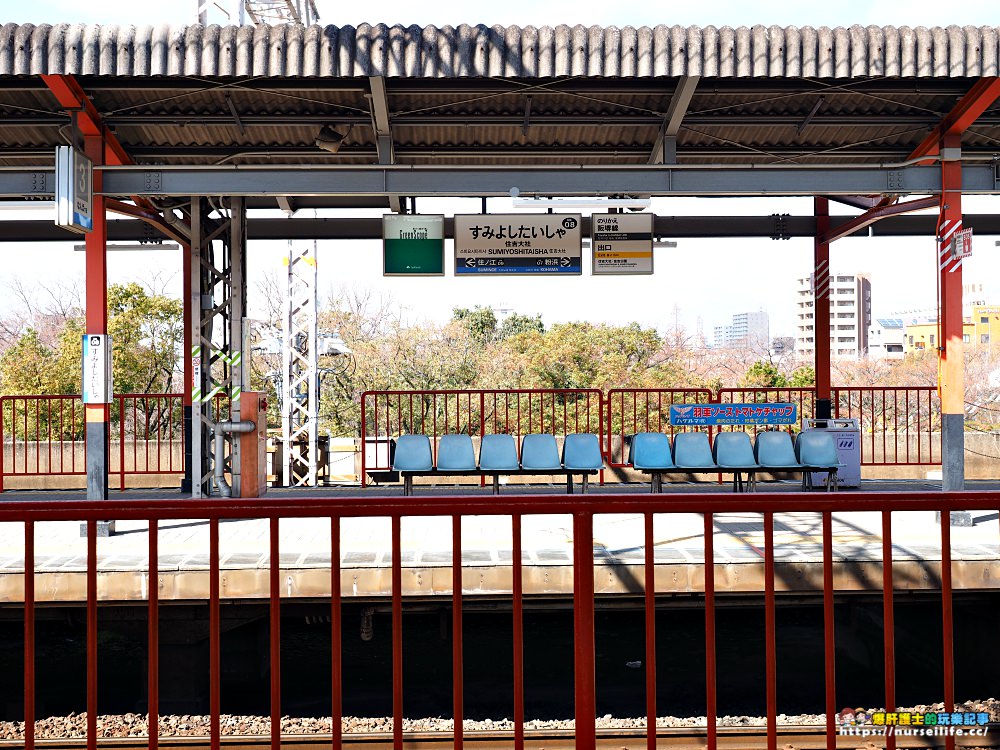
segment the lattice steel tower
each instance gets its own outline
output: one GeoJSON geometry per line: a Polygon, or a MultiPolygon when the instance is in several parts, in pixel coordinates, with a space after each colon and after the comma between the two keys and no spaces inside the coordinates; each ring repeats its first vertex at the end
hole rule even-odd
{"type": "Polygon", "coordinates": [[[296,23],[308,26],[318,21],[319,17],[314,0],[245,0],[245,11],[255,25],[264,25],[296,23]]]}
{"type": "Polygon", "coordinates": [[[316,242],[295,247],[289,240],[287,259],[287,287],[282,329],[282,398],[283,486],[317,486],[319,394],[317,332],[317,287],[316,242]]]}

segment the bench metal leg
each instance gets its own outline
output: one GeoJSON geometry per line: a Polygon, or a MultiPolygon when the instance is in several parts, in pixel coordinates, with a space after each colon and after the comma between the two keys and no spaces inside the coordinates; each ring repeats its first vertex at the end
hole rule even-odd
{"type": "Polygon", "coordinates": [[[587,494],[588,490],[588,482],[589,478],[587,474],[583,474],[581,481],[581,494],[587,494]]]}
{"type": "Polygon", "coordinates": [[[492,494],[495,495],[500,495],[499,475],[495,474],[493,475],[492,494]]]}
{"type": "Polygon", "coordinates": [[[572,475],[568,474],[566,480],[567,494],[573,494],[573,484],[572,475]]]}
{"type": "Polygon", "coordinates": [[[408,475],[404,475],[403,480],[403,495],[408,496],[412,495],[412,476],[408,475]]]}

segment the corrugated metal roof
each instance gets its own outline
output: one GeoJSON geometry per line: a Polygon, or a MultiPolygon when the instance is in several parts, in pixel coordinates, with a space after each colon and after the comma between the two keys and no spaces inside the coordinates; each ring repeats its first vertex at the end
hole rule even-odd
{"type": "Polygon", "coordinates": [[[127,26],[6,24],[0,32],[0,75],[59,74],[116,76],[272,76],[456,78],[475,77],[540,78],[568,76],[634,78],[697,75],[707,77],[833,78],[844,79],[877,76],[940,78],[995,76],[1000,74],[1000,26],[950,26],[946,28],[857,26],[830,28],[763,26],[733,28],[664,26],[633,28],[568,26],[540,27],[464,25],[453,27],[383,25],[338,26],[175,26],[137,27],[127,26]]]}

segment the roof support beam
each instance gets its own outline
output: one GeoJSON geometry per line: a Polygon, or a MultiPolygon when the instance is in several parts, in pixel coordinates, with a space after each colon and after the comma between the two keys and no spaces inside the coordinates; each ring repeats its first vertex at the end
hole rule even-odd
{"type": "MultiPolygon", "coordinates": [[[[390,165],[395,163],[386,86],[384,77],[380,76],[369,76],[370,97],[369,97],[373,127],[375,134],[378,161],[379,165],[390,165]]],[[[399,194],[389,194],[388,198],[391,212],[402,213],[402,208],[399,194]]]]}
{"type": "Polygon", "coordinates": [[[937,208],[941,200],[937,195],[892,205],[876,206],[835,229],[825,232],[818,238],[819,242],[827,244],[856,232],[886,217],[932,208],[937,208]]]}
{"type": "Polygon", "coordinates": [[[686,76],[679,80],[675,89],[648,161],[649,164],[665,164],[676,163],[676,138],[682,122],[699,81],[700,76],[686,76]]]}
{"type": "MultiPolygon", "coordinates": [[[[247,221],[247,238],[255,240],[360,240],[381,238],[382,226],[379,217],[361,217],[313,218],[309,216],[290,219],[250,217],[247,221]]],[[[721,238],[770,238],[774,233],[774,219],[770,216],[655,216],[654,234],[676,238],[716,237],[721,238]]],[[[27,220],[5,220],[0,223],[4,240],[0,245],[0,258],[5,253],[22,251],[17,243],[40,242],[79,242],[79,236],[57,226],[51,220],[31,219],[27,220]]],[[[871,236],[929,237],[934,234],[937,215],[900,215],[886,219],[872,226],[871,236]]],[[[138,221],[108,220],[108,240],[112,242],[139,242],[160,239],[179,239],[173,235],[165,236],[161,230],[148,231],[138,221]]],[[[977,235],[1000,235],[1000,214],[966,214],[963,218],[963,225],[974,230],[977,235]]],[[[815,235],[815,219],[811,216],[791,216],[783,218],[785,236],[811,238],[815,235]]],[[[109,200],[107,209],[135,217],[131,206],[109,200]]],[[[830,216],[830,228],[838,228],[854,217],[830,216]]],[[[453,219],[445,217],[445,238],[453,237],[453,219]]],[[[582,230],[589,233],[590,218],[584,216],[582,230]]]]}
{"type": "MultiPolygon", "coordinates": [[[[103,160],[94,162],[118,166],[134,164],[132,159],[114,134],[108,129],[96,107],[75,78],[70,75],[41,75],[42,80],[56,98],[60,105],[68,111],[77,113],[76,123],[85,138],[101,138],[103,160]]],[[[157,209],[147,200],[136,195],[132,199],[136,206],[149,216],[159,215],[157,209]]]]}
{"type": "MultiPolygon", "coordinates": [[[[515,186],[522,196],[600,196],[637,193],[658,196],[738,196],[867,195],[890,193],[897,195],[935,195],[941,192],[940,170],[933,166],[886,167],[853,165],[846,167],[822,165],[769,167],[748,165],[670,166],[483,166],[393,165],[324,166],[306,164],[269,167],[222,165],[156,167],[139,165],[104,168],[104,194],[113,197],[141,195],[159,198],[173,196],[340,196],[363,199],[371,196],[483,197],[509,196],[515,186]]],[[[0,170],[0,196],[21,198],[26,192],[39,197],[53,194],[52,187],[31,190],[32,179],[50,185],[53,169],[0,170]]],[[[993,164],[970,164],[962,169],[962,191],[967,194],[1000,194],[1000,173],[993,164]]]]}
{"type": "Polygon", "coordinates": [[[882,196],[862,196],[823,196],[829,200],[833,201],[855,208],[861,209],[867,211],[879,205],[882,200],[882,196]]]}
{"type": "Polygon", "coordinates": [[[910,155],[911,160],[926,156],[933,156],[940,153],[940,142],[945,135],[960,135],[980,117],[1000,96],[1000,77],[983,77],[978,80],[953,108],[910,155]]]}

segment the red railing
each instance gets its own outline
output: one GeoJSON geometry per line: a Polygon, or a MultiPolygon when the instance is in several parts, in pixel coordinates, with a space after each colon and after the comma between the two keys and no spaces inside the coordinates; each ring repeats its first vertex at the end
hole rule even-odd
{"type": "Polygon", "coordinates": [[[941,411],[939,395],[935,386],[910,386],[906,387],[840,387],[832,389],[833,416],[840,418],[856,418],[861,428],[861,447],[862,465],[932,465],[941,463],[941,411]]]}
{"type": "MultiPolygon", "coordinates": [[[[25,478],[49,476],[85,476],[85,410],[79,395],[54,395],[50,396],[0,396],[0,491],[5,490],[5,478],[25,478]]],[[[182,394],[118,394],[109,409],[109,475],[118,476],[120,490],[126,489],[126,477],[148,475],[182,475],[184,471],[184,428],[182,394]]]]}
{"type": "MultiPolygon", "coordinates": [[[[935,386],[878,387],[832,387],[831,392],[833,418],[857,418],[861,434],[861,464],[874,466],[913,465],[935,465],[941,463],[940,402],[935,386]]],[[[815,389],[798,387],[774,388],[722,388],[716,393],[706,389],[615,389],[608,392],[606,399],[606,429],[605,442],[608,465],[615,467],[624,466],[627,459],[626,436],[642,431],[675,432],[669,422],[669,406],[673,403],[795,403],[800,421],[795,429],[802,429],[805,420],[815,415],[815,389]]],[[[745,427],[747,431],[755,435],[759,428],[745,427]]],[[[718,429],[731,428],[709,428],[710,437],[718,429]]]]}
{"type": "Polygon", "coordinates": [[[604,410],[604,394],[598,389],[527,389],[523,390],[459,390],[367,391],[361,396],[362,452],[361,458],[362,486],[366,483],[368,472],[391,470],[391,461],[388,440],[402,434],[417,433],[432,437],[432,451],[437,449],[435,438],[452,433],[462,433],[481,437],[488,434],[510,434],[517,437],[533,433],[550,433],[558,436],[578,432],[601,434],[604,410]],[[373,438],[377,448],[370,452],[366,447],[373,438]]]}
{"type": "Polygon", "coordinates": [[[675,404],[705,404],[715,401],[712,391],[705,389],[613,389],[608,391],[606,399],[606,428],[604,444],[607,464],[612,467],[623,467],[628,465],[628,454],[626,443],[630,436],[640,432],[666,432],[672,435],[677,431],[670,423],[670,405],[675,404]]]}
{"type": "MultiPolygon", "coordinates": [[[[595,514],[641,514],[644,520],[644,545],[647,714],[646,721],[647,749],[656,750],[656,693],[654,514],[704,513],[703,563],[706,660],[707,749],[717,748],[714,513],[762,513],[764,534],[765,676],[767,748],[777,750],[777,685],[774,514],[818,512],[822,520],[824,628],[823,635],[826,730],[827,748],[837,748],[832,512],[880,511],[882,519],[885,710],[896,709],[893,610],[892,511],[939,511],[945,519],[940,525],[941,557],[943,711],[954,710],[954,668],[952,616],[952,565],[949,511],[996,511],[997,495],[989,492],[876,493],[862,492],[849,495],[821,495],[796,493],[648,495],[644,493],[589,496],[533,495],[499,499],[492,496],[434,497],[373,497],[360,504],[354,499],[297,499],[135,500],[126,506],[110,501],[14,502],[0,504],[0,522],[24,524],[24,666],[25,748],[34,750],[35,688],[35,523],[41,521],[84,521],[87,526],[87,747],[97,748],[98,684],[98,594],[96,521],[109,518],[148,521],[148,579],[157,580],[159,521],[197,518],[209,521],[209,661],[210,747],[220,749],[220,579],[219,528],[221,519],[267,518],[269,522],[269,624],[271,747],[280,750],[281,691],[280,646],[281,571],[278,566],[282,518],[329,518],[331,525],[331,680],[332,748],[343,748],[341,662],[341,586],[340,523],[342,518],[377,517],[391,519],[391,568],[393,745],[398,750],[404,748],[403,618],[401,521],[403,517],[450,516],[452,525],[452,562],[454,747],[463,747],[463,682],[461,524],[463,516],[495,515],[511,517],[515,750],[524,749],[524,652],[521,523],[524,514],[570,514],[573,518],[573,582],[575,715],[576,749],[596,749],[595,577],[597,565],[613,564],[601,557],[595,562],[593,528],[595,514]]],[[[148,706],[151,749],[158,746],[159,604],[156,585],[148,587],[148,706]]],[[[692,682],[696,676],[677,674],[675,680],[692,682]]],[[[894,748],[895,738],[889,735],[886,746],[894,748]]]]}

